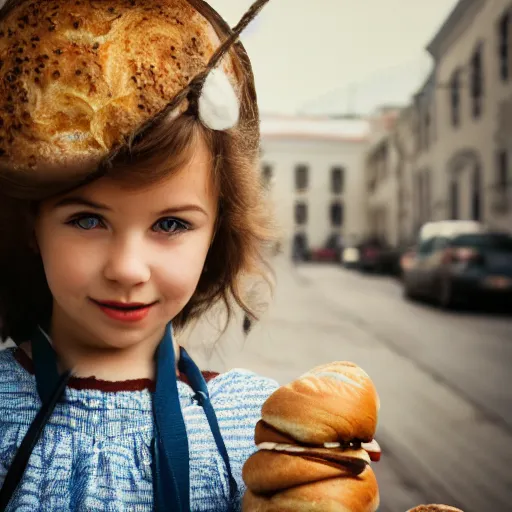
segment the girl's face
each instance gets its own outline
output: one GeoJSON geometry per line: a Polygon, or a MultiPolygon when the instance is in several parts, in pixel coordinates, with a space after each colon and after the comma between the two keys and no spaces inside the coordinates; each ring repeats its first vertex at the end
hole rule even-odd
{"type": "Polygon", "coordinates": [[[43,203],[36,222],[36,238],[53,300],[52,334],[80,340],[95,347],[126,348],[162,335],[165,325],[182,310],[196,289],[214,233],[218,199],[212,183],[212,159],[203,142],[198,142],[192,158],[187,165],[158,184],[131,191],[105,177],[74,192],[43,203]]]}

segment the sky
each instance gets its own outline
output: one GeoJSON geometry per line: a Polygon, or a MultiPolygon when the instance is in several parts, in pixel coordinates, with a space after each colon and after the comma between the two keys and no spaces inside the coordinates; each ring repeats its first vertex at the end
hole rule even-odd
{"type": "MultiPolygon", "coordinates": [[[[431,68],[431,60],[425,48],[458,0],[280,0],[270,0],[253,25],[248,28],[242,39],[251,59],[255,73],[260,109],[263,113],[298,114],[326,114],[369,113],[380,104],[407,104],[412,94],[420,87],[431,68]]],[[[211,4],[233,27],[251,3],[251,0],[208,0],[211,4]]]]}

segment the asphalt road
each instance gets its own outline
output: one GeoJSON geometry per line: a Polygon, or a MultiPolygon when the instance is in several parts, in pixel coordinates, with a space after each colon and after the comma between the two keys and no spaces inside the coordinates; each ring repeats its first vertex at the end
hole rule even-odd
{"type": "MultiPolygon", "coordinates": [[[[277,263],[278,286],[275,299],[267,314],[242,343],[241,322],[234,321],[202,364],[218,370],[236,366],[250,368],[285,383],[318,364],[336,360],[351,360],[363,367],[375,382],[382,403],[377,438],[383,449],[382,461],[374,465],[380,485],[382,512],[402,512],[420,503],[448,503],[468,512],[510,512],[512,508],[512,317],[475,312],[444,312],[426,304],[410,303],[403,299],[399,283],[392,279],[366,276],[336,267],[311,265],[294,268],[281,259],[277,263]]],[[[189,342],[197,349],[211,346],[213,337],[210,325],[196,328],[189,342]]]]}

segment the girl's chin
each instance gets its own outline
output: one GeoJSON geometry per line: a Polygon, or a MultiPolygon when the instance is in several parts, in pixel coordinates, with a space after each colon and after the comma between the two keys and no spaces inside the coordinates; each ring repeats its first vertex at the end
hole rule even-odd
{"type": "Polygon", "coordinates": [[[90,345],[96,348],[118,350],[128,349],[141,344],[152,343],[154,340],[156,345],[160,340],[162,335],[159,330],[156,332],[152,329],[143,328],[133,329],[123,329],[110,326],[105,326],[104,328],[96,329],[89,329],[90,345]]]}
{"type": "Polygon", "coordinates": [[[82,340],[82,342],[92,348],[118,350],[128,349],[143,344],[153,345],[157,346],[163,335],[168,322],[167,315],[162,315],[160,311],[154,309],[149,316],[139,321],[124,321],[111,318],[96,309],[92,315],[90,310],[78,317],[74,317],[74,327],[72,331],[77,333],[77,338],[82,340]]]}

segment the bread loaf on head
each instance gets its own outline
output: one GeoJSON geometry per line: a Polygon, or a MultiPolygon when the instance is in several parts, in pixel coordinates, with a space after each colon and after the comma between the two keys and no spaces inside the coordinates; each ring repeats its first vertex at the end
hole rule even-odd
{"type": "Polygon", "coordinates": [[[292,488],[278,493],[266,495],[256,494],[250,491],[245,492],[243,503],[243,510],[249,512],[375,512],[379,505],[379,497],[377,483],[373,471],[368,467],[366,471],[358,477],[352,478],[333,478],[292,488]]]}
{"type": "Polygon", "coordinates": [[[270,396],[262,407],[262,420],[275,429],[301,443],[321,445],[326,442],[347,441],[354,439],[367,442],[372,440],[376,431],[379,403],[377,392],[369,376],[357,365],[347,362],[336,362],[318,367],[286,386],[281,387],[270,396]]]}
{"type": "MultiPolygon", "coordinates": [[[[79,160],[94,161],[103,157],[166,106],[199,72],[203,71],[220,41],[211,24],[193,8],[187,0],[81,0],[25,0],[2,16],[0,23],[0,103],[3,107],[0,117],[0,159],[14,167],[60,168],[66,173],[66,165],[76,165],[79,160]]],[[[225,70],[235,80],[228,58],[224,63],[225,70]]]]}
{"type": "Polygon", "coordinates": [[[406,512],[463,512],[462,510],[446,505],[434,504],[429,505],[420,505],[406,512]]]}

